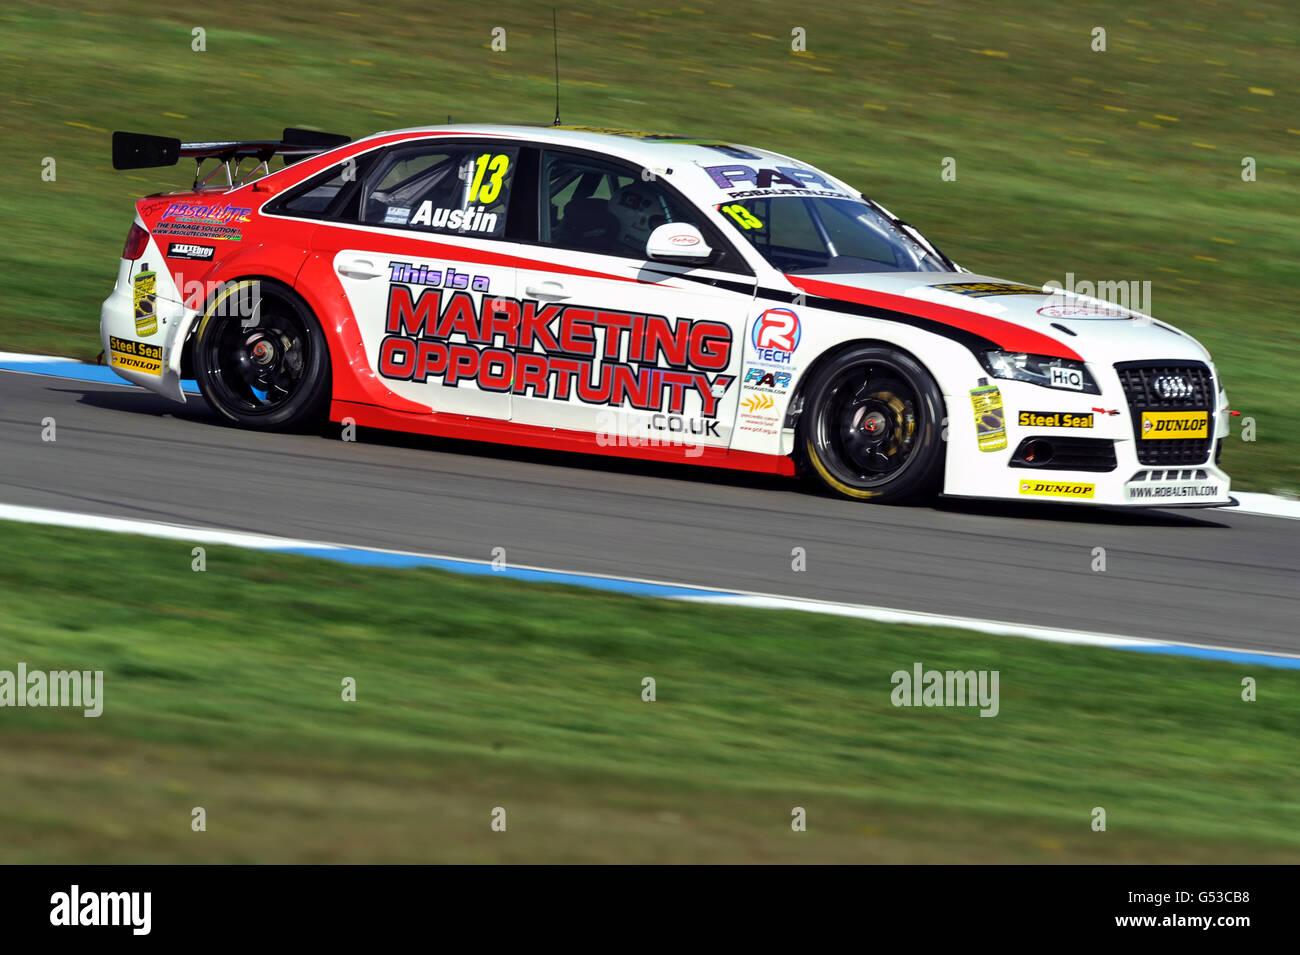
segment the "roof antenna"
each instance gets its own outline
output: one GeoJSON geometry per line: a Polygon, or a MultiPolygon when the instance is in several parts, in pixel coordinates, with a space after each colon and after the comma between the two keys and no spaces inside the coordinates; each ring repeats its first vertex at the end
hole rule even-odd
{"type": "Polygon", "coordinates": [[[553,35],[555,70],[555,117],[553,122],[553,126],[559,126],[561,123],[559,103],[560,97],[559,72],[558,43],[558,30],[556,9],[552,7],[553,21],[553,35]]]}

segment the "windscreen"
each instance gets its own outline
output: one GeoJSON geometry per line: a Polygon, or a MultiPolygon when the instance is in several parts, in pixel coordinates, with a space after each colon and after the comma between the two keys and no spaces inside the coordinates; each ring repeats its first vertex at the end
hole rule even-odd
{"type": "Polygon", "coordinates": [[[719,208],[772,266],[788,273],[844,273],[908,271],[948,271],[953,267],[932,246],[915,237],[869,204],[858,199],[799,196],[776,196],[723,203],[719,208]]]}

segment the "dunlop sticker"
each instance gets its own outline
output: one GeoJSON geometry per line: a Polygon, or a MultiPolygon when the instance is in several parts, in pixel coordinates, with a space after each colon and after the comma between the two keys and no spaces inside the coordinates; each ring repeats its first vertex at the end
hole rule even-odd
{"type": "Polygon", "coordinates": [[[999,389],[996,385],[983,385],[970,392],[973,407],[978,446],[981,452],[1001,451],[1007,447],[1007,438],[1005,426],[1005,413],[999,389]]]}
{"type": "Polygon", "coordinates": [[[1141,427],[1143,440],[1152,439],[1189,439],[1204,438],[1208,436],[1208,413],[1203,410],[1193,412],[1143,412],[1141,427]]]}
{"type": "Polygon", "coordinates": [[[153,375],[162,376],[162,346],[111,337],[109,338],[111,367],[153,375]]]}
{"type": "Polygon", "coordinates": [[[1090,483],[1024,480],[1020,484],[1020,494],[1025,495],[1072,499],[1093,499],[1095,491],[1095,485],[1090,483]]]}

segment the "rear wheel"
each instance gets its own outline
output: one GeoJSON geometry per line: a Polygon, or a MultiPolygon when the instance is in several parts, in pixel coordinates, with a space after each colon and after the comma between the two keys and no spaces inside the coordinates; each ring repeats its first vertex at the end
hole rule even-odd
{"type": "Polygon", "coordinates": [[[245,427],[263,430],[292,430],[316,425],[326,412],[331,393],[329,351],[321,326],[306,304],[292,290],[278,282],[263,279],[232,282],[219,288],[200,324],[194,351],[195,376],[203,396],[218,414],[245,427]]]}
{"type": "Polygon", "coordinates": [[[939,486],[944,458],[942,393],[928,372],[910,356],[889,347],[862,345],[838,355],[816,372],[808,385],[804,410],[800,417],[800,443],[812,472],[832,491],[849,498],[884,503],[896,503],[931,495],[939,486]]]}

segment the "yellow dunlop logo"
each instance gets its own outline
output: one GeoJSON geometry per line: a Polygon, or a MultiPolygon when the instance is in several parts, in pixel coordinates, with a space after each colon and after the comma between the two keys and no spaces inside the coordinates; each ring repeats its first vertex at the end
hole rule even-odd
{"type": "Polygon", "coordinates": [[[1022,480],[1020,484],[1020,495],[1026,495],[1073,499],[1093,499],[1096,485],[1089,483],[1081,483],[1050,481],[1022,480]]]}
{"type": "Polygon", "coordinates": [[[1143,412],[1141,426],[1143,439],[1189,439],[1204,438],[1208,436],[1208,413],[1203,410],[1193,412],[1143,412]]]}

